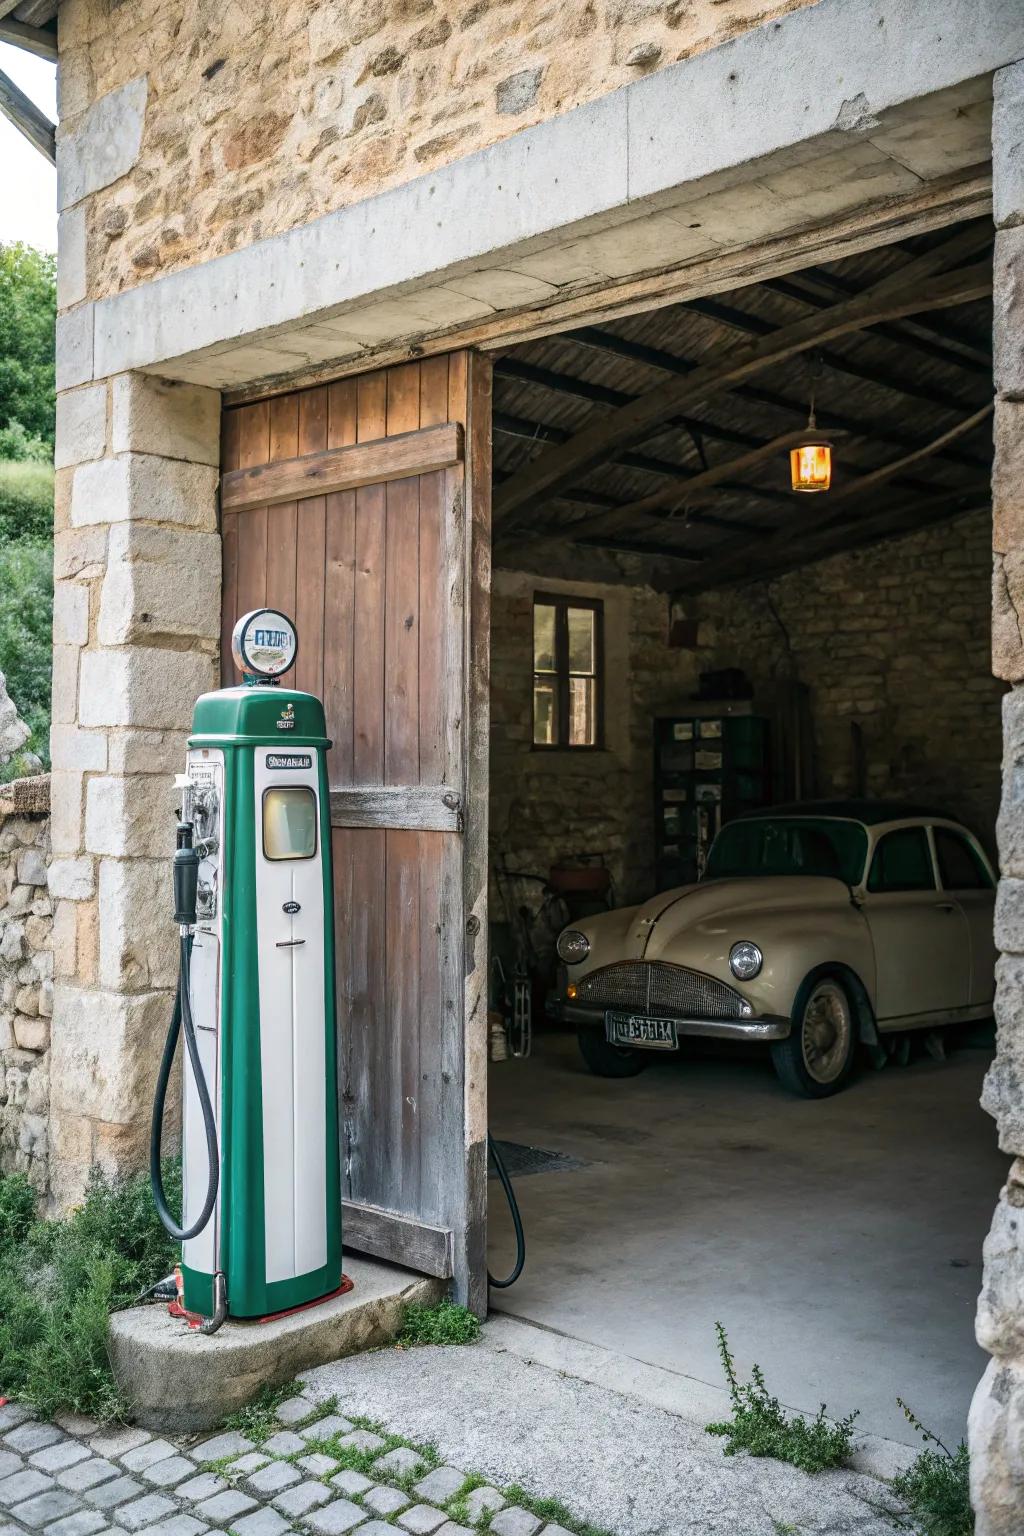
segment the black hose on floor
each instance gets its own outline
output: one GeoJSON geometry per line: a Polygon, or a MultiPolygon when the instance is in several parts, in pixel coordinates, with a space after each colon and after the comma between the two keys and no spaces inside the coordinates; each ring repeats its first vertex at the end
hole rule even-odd
{"type": "Polygon", "coordinates": [[[150,1175],[153,1196],[158,1215],[165,1229],[174,1240],[182,1242],[197,1236],[206,1226],[213,1212],[219,1188],[219,1154],[215,1117],[199,1053],[191,1010],[190,989],[191,937],[182,933],[178,983],[173,1012],[164,1047],[155,1091],[150,1143],[150,1175]],[[209,1175],[206,1197],[201,1211],[195,1222],[187,1228],[178,1227],[168,1206],[161,1173],[162,1128],[166,1095],[179,1035],[183,1025],[188,1055],[202,1112],[206,1142],[209,1175]]]}
{"type": "Polygon", "coordinates": [[[487,1138],[488,1150],[504,1190],[515,1230],[516,1242],[516,1263],[506,1279],[496,1279],[488,1270],[488,1280],[491,1287],[501,1289],[511,1287],[519,1277],[524,1267],[526,1254],[525,1236],[519,1206],[509,1177],[493,1136],[488,1131],[487,1138]]]}

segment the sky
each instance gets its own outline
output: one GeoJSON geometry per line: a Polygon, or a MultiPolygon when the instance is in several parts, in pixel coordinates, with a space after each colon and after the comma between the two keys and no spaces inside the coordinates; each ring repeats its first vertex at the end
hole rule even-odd
{"type": "MultiPolygon", "coordinates": [[[[4,117],[0,116],[0,242],[22,241],[47,251],[56,251],[56,172],[38,151],[4,117]]],[[[0,44],[0,69],[52,120],[56,119],[55,82],[56,66],[7,44],[0,44]]]]}

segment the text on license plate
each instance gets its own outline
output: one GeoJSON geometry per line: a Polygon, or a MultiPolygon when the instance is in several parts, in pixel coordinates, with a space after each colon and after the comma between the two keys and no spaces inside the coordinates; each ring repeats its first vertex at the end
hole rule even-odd
{"type": "Polygon", "coordinates": [[[675,1021],[636,1015],[608,1012],[605,1017],[606,1037],[611,1044],[638,1046],[653,1049],[674,1050],[679,1048],[675,1021]]]}

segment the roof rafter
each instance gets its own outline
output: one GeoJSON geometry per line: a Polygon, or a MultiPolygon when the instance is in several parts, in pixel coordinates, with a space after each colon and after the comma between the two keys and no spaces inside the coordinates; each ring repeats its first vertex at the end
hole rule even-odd
{"type": "Polygon", "coordinates": [[[51,164],[56,164],[55,141],[55,126],[4,72],[0,70],[0,114],[7,118],[51,164]]]}
{"type": "MultiPolygon", "coordinates": [[[[9,15],[0,19],[0,42],[7,43],[52,62],[57,61],[57,37],[55,31],[32,26],[9,15]]],[[[2,12],[2,0],[0,0],[0,12],[2,12]]]]}
{"type": "MultiPolygon", "coordinates": [[[[699,364],[595,328],[584,328],[568,334],[563,339],[581,345],[629,358],[680,377],[688,377],[699,364]]],[[[914,440],[894,431],[888,423],[817,408],[817,424],[821,429],[846,432],[855,437],[870,438],[897,448],[915,447],[914,440]]],[[[787,396],[761,386],[748,384],[729,392],[734,398],[761,404],[796,415],[803,421],[807,410],[807,399],[787,396]]],[[[946,459],[972,469],[987,468],[985,462],[969,454],[950,449],[942,454],[946,459]]],[[[703,430],[710,439],[722,434],[722,430],[707,422],[690,419],[693,425],[703,430]]],[[[754,445],[763,439],[734,432],[732,436],[723,440],[754,445]]],[[[568,392],[575,393],[568,375],[564,376],[568,392]]],[[[622,404],[638,397],[622,394],[622,404]]],[[[957,401],[957,413],[962,407],[963,401],[957,401]]]]}
{"type": "Polygon", "coordinates": [[[600,422],[577,432],[569,441],[538,456],[500,490],[494,504],[497,511],[507,514],[530,501],[544,497],[594,466],[617,449],[648,436],[655,427],[687,405],[704,401],[711,395],[731,389],[769,367],[879,321],[947,307],[989,294],[993,284],[989,263],[945,273],[954,249],[967,243],[960,237],[914,260],[855,297],[732,348],[714,362],[697,367],[688,378],[649,392],[600,422]]]}
{"type": "MultiPolygon", "coordinates": [[[[844,518],[833,510],[837,504],[849,502],[876,490],[877,486],[894,481],[904,469],[936,453],[948,442],[971,431],[990,415],[993,407],[990,402],[914,452],[855,479],[828,495],[825,516],[820,516],[811,529],[807,528],[806,503],[797,510],[772,532],[771,538],[759,549],[758,559],[771,566],[773,554],[791,560],[793,539],[799,539],[801,543],[827,541],[844,518]]],[[[729,541],[713,555],[709,578],[717,584],[742,579],[749,564],[749,549],[742,537],[729,541]]],[[[881,509],[861,523],[886,524],[902,513],[902,506],[881,509]]],[[[961,487],[931,498],[937,503],[943,503],[949,498],[976,497],[978,492],[961,487]]],[[[910,507],[924,507],[929,500],[926,495],[910,507]]]]}
{"type": "MultiPolygon", "coordinates": [[[[874,334],[901,347],[983,377],[990,377],[992,369],[991,352],[964,338],[960,332],[947,324],[940,329],[910,317],[897,322],[884,322],[868,328],[874,334]]],[[[812,307],[824,308],[836,297],[852,295],[859,290],[857,285],[845,279],[838,279],[818,268],[812,268],[783,277],[765,279],[761,286],[812,307]]]]}

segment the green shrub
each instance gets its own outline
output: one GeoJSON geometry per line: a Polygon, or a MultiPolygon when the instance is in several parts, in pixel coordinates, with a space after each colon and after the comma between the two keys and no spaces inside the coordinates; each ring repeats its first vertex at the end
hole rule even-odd
{"type": "Polygon", "coordinates": [[[17,420],[28,432],[52,442],[54,430],[55,273],[56,258],[20,242],[0,243],[0,426],[17,420]]]}
{"type": "Polygon", "coordinates": [[[0,453],[0,544],[5,545],[23,540],[38,541],[51,538],[53,529],[54,473],[51,463],[28,460],[13,460],[0,453]]]}
{"type": "Polygon", "coordinates": [[[12,420],[5,426],[0,426],[0,460],[29,461],[52,465],[53,453],[51,445],[42,438],[31,434],[16,420],[12,420]]]}
{"type": "Polygon", "coordinates": [[[970,1468],[968,1447],[962,1440],[955,1452],[950,1452],[937,1436],[926,1429],[902,1400],[897,1399],[907,1419],[921,1433],[926,1447],[907,1470],[892,1480],[893,1490],[905,1503],[923,1536],[972,1536],[974,1529],[974,1515],[970,1505],[969,1472],[970,1468]]]}
{"type": "MultiPolygon", "coordinates": [[[[46,766],[49,761],[49,740],[52,650],[52,553],[49,543],[25,541],[5,546],[0,540],[0,672],[4,673],[8,693],[31,732],[23,750],[34,752],[46,766]]],[[[0,771],[0,781],[17,778],[26,770],[20,753],[0,771]]]]}
{"type": "MultiPolygon", "coordinates": [[[[124,1410],[108,1363],[107,1342],[109,1312],[132,1302],[177,1262],[177,1250],[158,1222],[146,1177],[108,1181],[97,1176],[92,1179],[82,1206],[64,1221],[40,1222],[30,1217],[23,1178],[0,1178],[0,1221],[7,1225],[0,1245],[0,1379],[4,1392],[35,1407],[45,1417],[64,1409],[110,1419],[124,1410]]],[[[169,1189],[180,1185],[180,1168],[172,1165],[164,1178],[169,1189]]]]}
{"type": "Polygon", "coordinates": [[[433,1306],[413,1303],[406,1306],[401,1330],[395,1341],[402,1346],[435,1345],[459,1345],[473,1342],[479,1337],[480,1323],[476,1316],[465,1307],[448,1301],[444,1301],[433,1306]]]}
{"type": "Polygon", "coordinates": [[[27,1178],[22,1174],[0,1178],[0,1256],[12,1246],[23,1242],[35,1219],[35,1196],[27,1178]]]}
{"type": "Polygon", "coordinates": [[[740,1383],[723,1324],[716,1323],[719,1352],[729,1389],[733,1410],[732,1420],[706,1425],[707,1433],[726,1438],[726,1454],[731,1455],[742,1449],[757,1457],[769,1457],[790,1463],[807,1472],[816,1472],[846,1464],[852,1447],[854,1413],[838,1421],[829,1421],[824,1403],[815,1418],[808,1422],[800,1415],[790,1416],[776,1397],[769,1394],[760,1366],[753,1365],[750,1383],[740,1383]]]}

